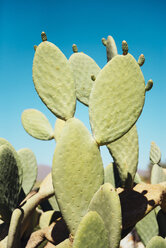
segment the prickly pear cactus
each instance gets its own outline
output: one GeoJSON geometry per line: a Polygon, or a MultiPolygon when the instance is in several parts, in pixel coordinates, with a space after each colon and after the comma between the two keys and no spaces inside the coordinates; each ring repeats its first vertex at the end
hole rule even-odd
{"type": "Polygon", "coordinates": [[[0,216],[4,221],[0,226],[0,247],[14,248],[23,247],[30,248],[34,247],[85,248],[119,248],[121,238],[125,237],[135,226],[139,235],[148,248],[157,247],[165,247],[165,240],[154,236],[159,235],[165,237],[166,187],[166,179],[163,175],[164,169],[159,166],[161,155],[159,148],[153,144],[151,148],[150,158],[153,165],[152,174],[152,183],[157,182],[157,184],[150,184],[142,183],[137,173],[138,157],[138,136],[135,124],[141,113],[144,105],[145,93],[153,87],[153,81],[149,80],[145,87],[145,81],[140,68],[144,63],[145,57],[141,54],[137,62],[132,55],[128,53],[128,45],[126,41],[122,42],[123,55],[118,55],[114,37],[108,36],[107,40],[102,39],[102,43],[106,46],[108,63],[101,70],[94,60],[84,53],[79,53],[76,45],[72,46],[74,52],[68,60],[58,47],[47,41],[46,33],[42,32],[42,43],[34,47],[35,51],[33,63],[33,81],[40,98],[52,113],[57,117],[54,130],[52,128],[48,120],[40,111],[33,109],[25,110],[22,115],[22,123],[25,130],[32,136],[38,139],[46,140],[55,139],[56,145],[52,165],[52,170],[36,189],[34,188],[37,172],[37,164],[34,154],[28,149],[22,149],[17,152],[6,140],[0,138],[0,216]],[[89,108],[89,115],[92,135],[83,123],[74,117],[77,99],[89,108]],[[101,145],[107,145],[113,160],[104,170],[100,149],[101,145]]]}
{"type": "Polygon", "coordinates": [[[27,133],[28,133],[32,136],[37,139],[44,140],[49,140],[54,138],[53,131],[53,130],[48,120],[44,114],[39,111],[35,109],[28,109],[23,111],[21,119],[22,120],[22,124],[27,133]]]}
{"type": "Polygon", "coordinates": [[[69,58],[69,62],[73,72],[75,81],[76,89],[76,95],[78,100],[88,106],[89,104],[89,98],[94,82],[92,79],[92,75],[94,77],[96,77],[100,70],[99,66],[96,63],[92,58],[87,55],[83,53],[80,53],[76,52],[69,58]]]}
{"type": "Polygon", "coordinates": [[[90,121],[93,133],[97,143],[100,145],[103,145],[114,141],[124,135],[134,125],[141,113],[144,104],[145,94],[145,81],[142,73],[138,64],[130,53],[126,55],[118,55],[112,58],[106,65],[99,73],[95,81],[94,87],[92,89],[89,102],[89,111],[90,121]]]}
{"type": "Polygon", "coordinates": [[[37,47],[34,58],[33,65],[33,80],[37,91],[41,99],[52,112],[58,117],[62,119],[66,120],[73,117],[75,110],[76,98],[74,78],[68,61],[64,54],[60,51],[61,50],[52,43],[45,40],[37,47]]]}
{"type": "Polygon", "coordinates": [[[95,141],[83,124],[77,119],[73,118],[67,121],[63,129],[60,139],[57,144],[55,151],[53,160],[52,171],[53,185],[55,190],[55,194],[59,205],[63,215],[72,234],[75,234],[77,228],[79,224],[81,219],[87,212],[90,201],[94,194],[103,183],[104,179],[104,172],[99,150],[95,141]]]}

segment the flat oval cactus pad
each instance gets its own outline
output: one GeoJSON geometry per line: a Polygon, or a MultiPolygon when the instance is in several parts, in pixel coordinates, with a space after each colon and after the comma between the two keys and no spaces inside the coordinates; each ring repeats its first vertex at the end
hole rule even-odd
{"type": "Polygon", "coordinates": [[[94,81],[91,78],[92,74],[93,75],[96,77],[100,70],[99,66],[96,63],[92,58],[87,55],[83,53],[73,53],[69,59],[69,62],[73,71],[74,76],[75,80],[76,88],[76,95],[79,101],[83,103],[88,106],[89,104],[89,98],[94,81]]]}
{"type": "Polygon", "coordinates": [[[97,77],[91,92],[89,103],[89,113],[91,126],[94,136],[96,140],[99,145],[103,145],[114,141],[119,138],[123,135],[134,125],[141,113],[144,104],[145,94],[145,83],[143,75],[138,64],[131,54],[124,55],[117,55],[110,61],[107,64],[99,73],[97,77]]]}
{"type": "Polygon", "coordinates": [[[74,78],[67,59],[64,54],[60,50],[60,49],[53,44],[49,42],[45,41],[40,44],[37,48],[34,56],[33,67],[33,80],[37,91],[39,95],[42,100],[51,111],[58,117],[66,120],[73,117],[75,110],[76,98],[74,78]]]}
{"type": "Polygon", "coordinates": [[[73,248],[107,248],[109,247],[108,242],[108,236],[107,231],[105,227],[104,223],[102,219],[97,212],[93,211],[91,211],[87,213],[81,221],[81,222],[76,233],[73,244],[73,248]]]}
{"type": "Polygon", "coordinates": [[[53,159],[52,172],[53,184],[55,191],[55,193],[59,207],[71,233],[74,234],[80,222],[82,217],[86,214],[90,202],[94,194],[103,183],[104,179],[104,170],[98,146],[86,127],[84,126],[82,122],[74,118],[70,118],[66,123],[61,134],[61,136],[57,143],[53,159]]]}

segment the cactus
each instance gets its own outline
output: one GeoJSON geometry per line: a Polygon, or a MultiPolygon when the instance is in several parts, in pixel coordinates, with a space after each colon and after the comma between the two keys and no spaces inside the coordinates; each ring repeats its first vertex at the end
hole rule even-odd
{"type": "MultiPolygon", "coordinates": [[[[76,95],[78,100],[88,106],[89,104],[89,98],[93,85],[93,81],[91,78],[92,75],[96,77],[100,70],[99,66],[98,66],[94,60],[87,55],[83,53],[74,52],[74,54],[69,58],[69,62],[75,79],[76,91],[76,95]]],[[[74,47],[75,48],[76,44],[74,47]]]]}
{"type": "Polygon", "coordinates": [[[135,227],[141,239],[147,248],[156,247],[165,247],[165,240],[161,236],[165,238],[166,194],[166,186],[165,169],[160,166],[161,152],[153,142],[151,146],[150,159],[153,165],[152,171],[151,184],[142,183],[137,173],[138,155],[138,136],[135,124],[141,113],[144,105],[145,95],[153,86],[153,81],[149,80],[145,87],[145,81],[140,68],[145,61],[145,57],[141,54],[137,62],[132,55],[128,53],[128,45],[126,41],[122,42],[123,55],[118,55],[114,39],[110,36],[102,41],[106,47],[108,63],[101,70],[96,63],[86,54],[78,52],[77,45],[73,45],[74,54],[68,60],[58,47],[48,41],[46,34],[42,32],[42,43],[35,47],[33,66],[33,79],[36,91],[47,108],[57,117],[54,130],[53,130],[46,116],[39,111],[34,109],[25,110],[22,115],[22,123],[25,130],[32,136],[38,139],[45,140],[55,139],[56,143],[51,172],[43,181],[37,189],[33,188],[36,180],[37,169],[35,155],[28,149],[22,149],[16,152],[9,142],[4,139],[0,138],[0,217],[4,219],[0,226],[0,247],[7,248],[32,247],[87,248],[118,248],[121,240],[135,227]],[[74,117],[77,99],[89,108],[89,116],[92,135],[83,123],[74,117]],[[100,150],[101,145],[106,145],[114,161],[104,169],[100,150]]]}

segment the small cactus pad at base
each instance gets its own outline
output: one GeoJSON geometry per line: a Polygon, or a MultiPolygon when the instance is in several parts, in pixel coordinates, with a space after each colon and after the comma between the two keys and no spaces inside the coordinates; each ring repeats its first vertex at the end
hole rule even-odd
{"type": "Polygon", "coordinates": [[[10,217],[11,212],[16,208],[18,202],[19,190],[20,187],[19,182],[19,173],[16,160],[12,150],[8,145],[1,145],[0,148],[0,216],[1,214],[3,220],[5,221],[9,221],[10,217]]]}
{"type": "Polygon", "coordinates": [[[159,236],[156,236],[152,238],[148,243],[146,247],[147,248],[166,248],[166,240],[159,236]]]}
{"type": "Polygon", "coordinates": [[[17,151],[17,153],[21,161],[23,170],[23,176],[22,187],[24,191],[25,195],[27,195],[32,189],[36,181],[37,175],[37,163],[36,158],[34,154],[31,150],[27,148],[24,148],[17,151]]]}
{"type": "Polygon", "coordinates": [[[139,150],[138,143],[138,136],[136,126],[135,124],[127,133],[117,140],[107,145],[107,147],[109,150],[118,168],[120,179],[121,177],[122,185],[128,187],[132,187],[132,186],[137,168],[138,162],[138,154],[139,150]]]}
{"type": "Polygon", "coordinates": [[[60,49],[53,44],[47,41],[40,43],[35,53],[33,64],[33,80],[37,91],[39,95],[42,100],[51,111],[58,117],[62,119],[66,120],[73,117],[75,110],[76,98],[74,78],[68,61],[64,54],[60,50],[60,49]]]}
{"type": "Polygon", "coordinates": [[[91,75],[93,75],[96,77],[100,70],[99,66],[96,63],[92,58],[87,55],[83,53],[75,53],[69,58],[69,62],[74,75],[76,87],[76,95],[78,100],[88,106],[89,104],[89,98],[94,81],[91,79],[91,75]]]}
{"type": "Polygon", "coordinates": [[[155,210],[152,210],[151,212],[146,215],[143,219],[136,224],[136,230],[140,238],[144,245],[148,245],[147,244],[153,237],[158,235],[159,234],[159,230],[157,221],[156,217],[155,210]]]}
{"type": "Polygon", "coordinates": [[[53,159],[52,171],[53,183],[57,200],[59,206],[63,216],[72,234],[74,234],[79,224],[82,217],[86,214],[90,201],[94,194],[103,183],[104,179],[104,171],[102,161],[98,147],[95,141],[85,126],[78,119],[72,118],[66,122],[66,124],[63,129],[60,139],[57,143],[53,159]]]}
{"type": "Polygon", "coordinates": [[[39,111],[35,109],[28,109],[23,111],[21,119],[22,120],[22,124],[27,133],[34,137],[34,138],[42,140],[48,140],[53,139],[53,130],[48,120],[44,114],[39,111]]]}
{"type": "Polygon", "coordinates": [[[90,211],[84,216],[79,225],[75,236],[73,244],[73,248],[107,248],[109,247],[108,242],[108,234],[103,221],[102,219],[97,212],[93,211],[90,211]]]}
{"type": "Polygon", "coordinates": [[[121,227],[122,223],[121,218],[121,208],[119,196],[112,185],[108,183],[105,183],[105,184],[101,186],[99,190],[96,192],[91,201],[89,206],[89,210],[91,211],[95,211],[100,215],[104,222],[106,228],[108,232],[109,243],[109,247],[112,248],[118,248],[119,246],[120,241],[121,237],[121,227]]]}
{"type": "Polygon", "coordinates": [[[161,153],[159,147],[154,143],[156,142],[151,142],[150,155],[150,161],[154,164],[158,164],[160,162],[161,158],[161,153]]]}
{"type": "Polygon", "coordinates": [[[124,55],[126,56],[120,55],[115,56],[111,61],[110,60],[107,64],[99,73],[97,77],[91,92],[89,103],[89,114],[92,131],[94,135],[95,140],[99,145],[103,145],[114,141],[119,138],[123,135],[134,125],[141,113],[144,104],[145,94],[145,83],[143,75],[138,64],[131,54],[124,55]]]}

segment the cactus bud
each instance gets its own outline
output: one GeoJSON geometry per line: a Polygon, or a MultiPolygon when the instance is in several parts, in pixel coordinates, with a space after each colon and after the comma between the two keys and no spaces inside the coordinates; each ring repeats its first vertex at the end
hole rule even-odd
{"type": "Polygon", "coordinates": [[[123,55],[127,55],[128,51],[128,45],[126,41],[124,41],[126,40],[122,41],[122,47],[123,55]]]}
{"type": "Polygon", "coordinates": [[[145,57],[142,53],[139,57],[138,62],[139,66],[142,66],[144,64],[145,60],[145,57]]]}
{"type": "Polygon", "coordinates": [[[78,49],[76,44],[73,44],[72,47],[73,52],[76,53],[78,52],[78,49]]]}
{"type": "Polygon", "coordinates": [[[41,36],[43,42],[46,41],[47,41],[47,37],[45,32],[43,32],[42,31],[41,36]]]}

